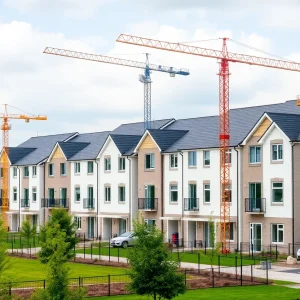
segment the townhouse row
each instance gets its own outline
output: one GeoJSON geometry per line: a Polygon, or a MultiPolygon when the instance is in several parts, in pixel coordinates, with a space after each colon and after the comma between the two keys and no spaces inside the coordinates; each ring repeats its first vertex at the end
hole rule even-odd
{"type": "MultiPolygon", "coordinates": [[[[174,233],[188,243],[203,243],[210,244],[209,219],[219,222],[220,202],[220,164],[218,144],[218,116],[179,120],[169,119],[152,122],[151,130],[143,131],[143,123],[124,124],[110,132],[101,132],[85,134],[74,133],[32,138],[17,147],[10,147],[8,155],[11,164],[8,222],[11,231],[17,231],[23,219],[29,217],[35,225],[40,226],[51,217],[51,211],[57,207],[64,207],[75,217],[78,232],[85,233],[87,237],[100,237],[104,240],[132,229],[133,220],[141,213],[149,225],[154,225],[165,231],[165,239],[171,239],[174,233]]],[[[229,190],[230,212],[230,233],[228,238],[235,247],[241,243],[253,244],[254,251],[260,251],[264,245],[271,244],[284,246],[300,241],[300,220],[298,215],[300,211],[300,126],[300,111],[293,100],[285,103],[231,110],[231,137],[227,160],[230,167],[230,180],[225,188],[229,190]]],[[[1,155],[7,155],[2,151],[1,155]]]]}

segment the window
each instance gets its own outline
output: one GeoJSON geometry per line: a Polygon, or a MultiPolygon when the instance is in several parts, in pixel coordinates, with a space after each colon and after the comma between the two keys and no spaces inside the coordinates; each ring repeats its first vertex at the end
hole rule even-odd
{"type": "Polygon", "coordinates": [[[104,167],[105,171],[110,171],[111,169],[111,158],[110,157],[106,157],[105,159],[104,157],[104,167]]]}
{"type": "Polygon", "coordinates": [[[188,166],[196,166],[197,162],[197,155],[196,151],[191,151],[193,152],[188,152],[188,166]]]}
{"type": "Polygon", "coordinates": [[[36,202],[37,196],[37,192],[36,187],[33,187],[32,190],[32,201],[35,202],[36,202]]]}
{"type": "Polygon", "coordinates": [[[156,224],[156,220],[154,219],[146,219],[144,220],[147,225],[150,226],[155,226],[156,224]]]}
{"type": "Polygon", "coordinates": [[[282,203],[283,201],[283,182],[272,182],[272,202],[278,203],[282,203]]]}
{"type": "Polygon", "coordinates": [[[226,151],[225,159],[226,163],[231,164],[232,160],[232,150],[230,149],[226,151]]]}
{"type": "Polygon", "coordinates": [[[125,171],[125,158],[121,157],[119,159],[119,171],[125,171]]]}
{"type": "Polygon", "coordinates": [[[94,163],[93,161],[88,161],[87,164],[87,172],[88,174],[92,174],[93,173],[93,169],[94,163]]]}
{"type": "Polygon", "coordinates": [[[154,169],[154,154],[152,153],[150,154],[146,154],[145,157],[145,169],[154,169]]]}
{"type": "Polygon", "coordinates": [[[81,228],[81,217],[75,216],[74,219],[74,221],[76,225],[77,230],[80,230],[81,228]]]}
{"type": "Polygon", "coordinates": [[[111,200],[111,187],[110,186],[106,186],[105,189],[105,202],[110,202],[111,200]]]}
{"type": "Polygon", "coordinates": [[[38,167],[34,166],[32,168],[32,176],[35,177],[36,177],[37,173],[37,168],[38,167]]]}
{"type": "Polygon", "coordinates": [[[249,150],[249,162],[250,164],[254,164],[261,163],[261,147],[259,146],[251,146],[249,150]]]}
{"type": "Polygon", "coordinates": [[[284,229],[284,225],[282,224],[272,224],[272,243],[283,243],[284,229]]]}
{"type": "Polygon", "coordinates": [[[50,176],[54,176],[54,164],[49,164],[48,167],[48,175],[50,176]]]}
{"type": "Polygon", "coordinates": [[[80,164],[81,163],[77,162],[75,164],[75,174],[80,174],[80,164]]]}
{"type": "Polygon", "coordinates": [[[176,154],[171,154],[170,157],[170,167],[173,168],[177,168],[178,166],[178,155],[176,154]]]}
{"type": "Polygon", "coordinates": [[[60,174],[61,176],[65,176],[66,174],[66,163],[60,163],[60,174]]]}
{"type": "Polygon", "coordinates": [[[227,184],[226,186],[225,184],[225,194],[226,192],[225,201],[228,202],[232,202],[232,197],[231,184],[227,184]]]}
{"type": "Polygon", "coordinates": [[[17,167],[13,167],[13,177],[17,177],[17,167]]]}
{"type": "Polygon", "coordinates": [[[75,187],[75,201],[80,201],[80,187],[75,187]]]}
{"type": "Polygon", "coordinates": [[[210,151],[207,150],[203,152],[204,162],[204,166],[210,166],[210,151]]]}
{"type": "Polygon", "coordinates": [[[283,145],[281,144],[273,144],[272,147],[272,161],[282,161],[283,159],[283,145]]]}
{"type": "Polygon", "coordinates": [[[13,189],[13,201],[17,201],[17,197],[18,197],[17,193],[17,189],[15,186],[13,189]]]}
{"type": "Polygon", "coordinates": [[[119,186],[118,190],[119,188],[119,202],[125,202],[125,187],[123,186],[119,186]]]}
{"type": "Polygon", "coordinates": [[[170,185],[170,201],[173,202],[177,202],[178,200],[178,186],[176,185],[170,185]]]}
{"type": "Polygon", "coordinates": [[[23,170],[24,172],[24,177],[29,177],[29,167],[27,166],[25,166],[23,170]]]}
{"type": "Polygon", "coordinates": [[[204,184],[204,203],[210,203],[210,184],[204,184]]]}

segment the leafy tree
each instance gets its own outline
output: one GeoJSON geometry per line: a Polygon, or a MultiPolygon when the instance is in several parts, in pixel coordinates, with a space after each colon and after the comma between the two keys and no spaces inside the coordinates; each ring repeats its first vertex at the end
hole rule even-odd
{"type": "Polygon", "coordinates": [[[21,227],[21,236],[25,238],[26,239],[28,244],[29,244],[31,238],[32,238],[36,235],[37,231],[37,229],[36,225],[32,225],[29,219],[30,218],[25,218],[27,219],[23,220],[21,227]]]}
{"type": "Polygon", "coordinates": [[[47,232],[48,228],[53,228],[59,225],[60,230],[65,233],[65,241],[67,244],[65,251],[66,258],[68,260],[74,257],[74,248],[79,241],[79,240],[76,236],[76,226],[73,220],[72,221],[72,216],[67,213],[65,209],[54,209],[51,216],[50,220],[46,224],[46,225],[41,228],[40,233],[40,241],[42,246],[39,255],[41,262],[45,264],[48,263],[49,258],[55,250],[47,241],[49,234],[47,232]]]}
{"type": "Polygon", "coordinates": [[[164,237],[162,232],[153,226],[148,226],[142,218],[141,222],[135,221],[134,225],[135,243],[134,247],[130,249],[128,255],[129,263],[131,268],[129,272],[132,281],[128,286],[129,290],[137,294],[151,296],[154,300],[159,299],[172,299],[180,294],[184,294],[186,290],[184,274],[177,272],[178,263],[172,260],[169,252],[164,242],[164,237]]]}

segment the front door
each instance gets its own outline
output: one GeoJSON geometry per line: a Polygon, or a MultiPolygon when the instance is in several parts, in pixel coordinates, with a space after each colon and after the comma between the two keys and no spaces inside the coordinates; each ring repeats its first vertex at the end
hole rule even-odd
{"type": "Polygon", "coordinates": [[[119,219],[119,235],[120,235],[125,232],[126,232],[126,219],[119,219]]]}
{"type": "Polygon", "coordinates": [[[94,238],[94,217],[88,217],[88,238],[94,238]]]}
{"type": "Polygon", "coordinates": [[[249,190],[250,210],[252,211],[257,209],[261,210],[261,195],[261,183],[249,183],[249,190]]]}
{"type": "Polygon", "coordinates": [[[206,247],[212,247],[212,243],[210,235],[210,229],[209,222],[204,222],[204,242],[206,242],[206,247]]]}
{"type": "Polygon", "coordinates": [[[146,197],[145,205],[145,209],[154,209],[154,205],[155,191],[155,186],[153,185],[148,185],[146,186],[145,187],[145,199],[146,197]]]}
{"type": "Polygon", "coordinates": [[[252,223],[250,225],[250,246],[251,248],[253,244],[253,251],[260,252],[262,249],[262,224],[252,223]]]}

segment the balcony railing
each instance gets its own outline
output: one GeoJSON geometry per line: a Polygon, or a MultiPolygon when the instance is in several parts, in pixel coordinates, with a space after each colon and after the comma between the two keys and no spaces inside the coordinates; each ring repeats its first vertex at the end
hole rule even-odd
{"type": "Polygon", "coordinates": [[[184,210],[187,211],[199,211],[199,198],[184,198],[184,210]]]}
{"type": "Polygon", "coordinates": [[[93,198],[84,198],[83,201],[83,208],[88,209],[95,209],[95,199],[93,198]]]}
{"type": "Polygon", "coordinates": [[[60,199],[54,198],[43,198],[42,201],[42,207],[47,208],[68,208],[68,199],[66,198],[58,198],[60,199]]]}
{"type": "Polygon", "coordinates": [[[266,199],[264,198],[246,198],[245,201],[245,212],[252,213],[265,213],[266,209],[266,199]]]}
{"type": "Polygon", "coordinates": [[[29,208],[30,206],[30,200],[28,199],[21,199],[21,207],[24,208],[29,208]]]}
{"type": "Polygon", "coordinates": [[[158,199],[156,198],[139,198],[138,201],[138,209],[140,210],[157,211],[158,205],[158,199]]]}

